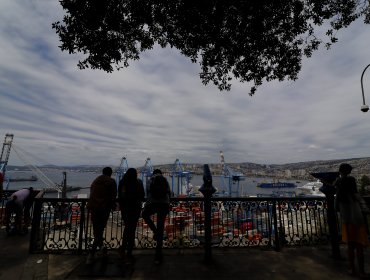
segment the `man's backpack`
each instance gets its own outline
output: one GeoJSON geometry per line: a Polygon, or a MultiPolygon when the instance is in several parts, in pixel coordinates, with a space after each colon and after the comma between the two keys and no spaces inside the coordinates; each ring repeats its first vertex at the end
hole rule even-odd
{"type": "Polygon", "coordinates": [[[157,199],[162,199],[166,197],[168,192],[168,188],[167,190],[168,184],[166,178],[160,175],[157,175],[153,177],[153,178],[150,185],[150,193],[152,198],[157,199]]]}

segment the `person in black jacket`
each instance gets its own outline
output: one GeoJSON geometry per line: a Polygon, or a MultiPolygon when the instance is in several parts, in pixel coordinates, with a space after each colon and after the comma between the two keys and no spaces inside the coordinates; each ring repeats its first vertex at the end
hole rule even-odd
{"type": "Polygon", "coordinates": [[[140,216],[145,195],[143,184],[141,180],[137,178],[137,170],[133,168],[129,168],[126,172],[123,177],[119,183],[118,192],[119,203],[121,211],[122,218],[124,222],[124,229],[122,239],[122,245],[119,249],[119,253],[121,257],[125,259],[126,263],[130,263],[134,261],[132,253],[135,243],[135,236],[137,224],[138,220],[140,216]]]}
{"type": "Polygon", "coordinates": [[[93,227],[94,240],[91,251],[87,259],[87,264],[91,264],[93,262],[95,253],[99,247],[102,252],[104,257],[107,253],[107,249],[103,245],[103,236],[105,227],[106,227],[109,216],[112,210],[115,205],[115,201],[117,193],[117,186],[115,180],[111,178],[113,172],[111,167],[105,167],[102,171],[102,175],[99,176],[92,182],[91,186],[90,197],[87,206],[91,214],[91,219],[93,227]]]}
{"type": "Polygon", "coordinates": [[[338,211],[339,209],[342,225],[342,241],[347,244],[349,265],[349,273],[353,275],[355,272],[355,254],[356,252],[357,262],[359,266],[359,272],[361,277],[369,277],[369,274],[365,273],[364,268],[364,248],[369,246],[369,242],[366,230],[365,219],[360,204],[360,196],[358,192],[355,178],[351,176],[352,166],[346,163],[342,163],[339,168],[340,177],[336,180],[334,184],[336,188],[336,206],[338,211]]]}
{"type": "Polygon", "coordinates": [[[155,264],[160,264],[163,259],[162,250],[164,230],[165,220],[169,212],[170,196],[171,191],[167,180],[162,174],[161,170],[157,169],[153,171],[153,172],[147,192],[148,198],[144,207],[142,215],[144,220],[148,225],[153,232],[153,239],[157,242],[156,247],[155,260],[155,264]],[[152,221],[151,216],[157,213],[157,225],[152,221]]]}

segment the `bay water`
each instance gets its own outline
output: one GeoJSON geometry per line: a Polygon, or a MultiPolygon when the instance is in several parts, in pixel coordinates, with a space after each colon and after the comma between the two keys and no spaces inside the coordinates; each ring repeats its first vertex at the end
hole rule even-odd
{"type": "MultiPolygon", "coordinates": [[[[42,174],[38,175],[31,171],[7,171],[6,175],[10,178],[20,178],[18,179],[30,178],[33,174],[38,177],[38,181],[13,181],[8,183],[8,186],[5,182],[5,189],[12,190],[16,190],[24,188],[32,187],[36,190],[41,190],[47,187],[47,183],[57,184],[61,186],[63,182],[63,171],[59,170],[50,170],[46,171],[43,171],[42,174]]],[[[231,184],[231,191],[233,196],[243,196],[270,195],[275,191],[300,194],[300,191],[295,188],[281,188],[277,189],[267,188],[261,188],[257,185],[264,182],[273,182],[273,178],[263,177],[245,177],[245,180],[244,180],[231,184]]],[[[68,187],[79,187],[79,190],[67,192],[67,197],[70,198],[80,195],[89,197],[90,191],[90,186],[93,181],[101,173],[91,172],[66,171],[66,181],[68,187]]],[[[217,190],[216,195],[228,194],[230,190],[228,180],[220,176],[213,176],[213,185],[217,190]]],[[[203,179],[202,175],[192,175],[189,186],[196,190],[203,184],[203,179]]],[[[178,179],[174,180],[170,177],[167,178],[173,191],[177,194],[178,184],[178,179]]],[[[299,186],[305,185],[308,181],[301,181],[290,179],[283,182],[291,182],[299,186]]],[[[55,193],[47,193],[45,197],[57,197],[59,194],[55,193]]],[[[185,189],[181,190],[182,195],[186,193],[185,189]]],[[[181,186],[185,187],[186,182],[182,182],[181,186]]],[[[111,178],[115,178],[114,174],[111,178]]]]}

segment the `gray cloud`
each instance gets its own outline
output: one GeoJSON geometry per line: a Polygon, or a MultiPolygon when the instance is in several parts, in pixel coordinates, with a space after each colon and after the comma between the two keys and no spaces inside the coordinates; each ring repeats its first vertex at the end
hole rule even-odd
{"type": "MultiPolygon", "coordinates": [[[[80,55],[70,55],[59,50],[57,36],[51,28],[51,23],[62,18],[63,12],[57,1],[29,1],[5,0],[0,3],[0,58],[0,137],[6,133],[14,133],[14,147],[30,154],[38,164],[111,164],[118,165],[122,156],[126,156],[131,166],[141,166],[149,156],[154,164],[174,162],[177,157],[183,162],[204,163],[220,162],[219,151],[224,150],[226,162],[282,163],[326,159],[360,157],[367,156],[369,150],[370,116],[360,112],[361,101],[360,78],[361,72],[368,63],[368,48],[370,31],[359,21],[338,34],[340,41],[328,51],[321,49],[309,59],[304,59],[298,81],[272,82],[264,84],[253,97],[248,96],[249,85],[234,82],[231,92],[220,93],[214,85],[203,86],[199,78],[199,65],[192,63],[175,49],[162,49],[158,47],[143,54],[139,61],[132,62],[129,68],[109,74],[95,70],[78,70],[76,66],[80,55]]],[[[10,164],[24,164],[15,154],[11,153],[10,164]]],[[[369,73],[364,77],[365,89],[369,93],[369,73]]]]}

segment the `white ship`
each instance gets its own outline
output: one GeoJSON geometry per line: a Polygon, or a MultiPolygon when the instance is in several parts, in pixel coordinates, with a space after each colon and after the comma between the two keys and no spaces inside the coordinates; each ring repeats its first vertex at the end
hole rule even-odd
{"type": "Polygon", "coordinates": [[[319,190],[323,183],[319,181],[321,180],[316,180],[318,181],[310,182],[302,186],[298,186],[297,189],[297,190],[302,191],[297,195],[314,196],[325,196],[324,193],[323,193],[319,190]]]}

